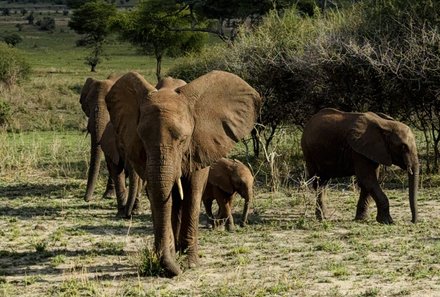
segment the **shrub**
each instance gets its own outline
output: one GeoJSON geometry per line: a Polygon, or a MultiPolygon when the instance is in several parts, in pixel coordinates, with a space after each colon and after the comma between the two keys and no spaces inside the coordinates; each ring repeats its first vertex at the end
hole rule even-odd
{"type": "Polygon", "coordinates": [[[21,80],[26,79],[30,75],[31,69],[29,64],[22,56],[19,51],[5,44],[0,44],[0,82],[4,84],[9,87],[15,84],[21,80]]]}
{"type": "Polygon", "coordinates": [[[11,109],[10,104],[0,99],[0,127],[5,125],[7,123],[9,118],[11,114],[11,109]]]}
{"type": "Polygon", "coordinates": [[[55,28],[55,19],[51,17],[45,17],[42,19],[37,21],[36,24],[39,28],[39,30],[46,31],[53,31],[55,28]]]}
{"type": "Polygon", "coordinates": [[[13,33],[8,35],[7,35],[3,37],[5,43],[13,47],[14,47],[19,43],[23,41],[22,37],[18,34],[17,33],[13,33]]]}

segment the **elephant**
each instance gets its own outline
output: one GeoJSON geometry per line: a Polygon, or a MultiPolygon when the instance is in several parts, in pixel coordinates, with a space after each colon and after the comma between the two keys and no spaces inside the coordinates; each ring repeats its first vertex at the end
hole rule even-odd
{"type": "Polygon", "coordinates": [[[121,139],[121,143],[134,169],[146,183],[147,192],[151,204],[154,234],[154,248],[166,277],[173,277],[183,272],[175,258],[176,252],[186,253],[185,266],[189,268],[198,266],[198,228],[201,199],[207,181],[210,165],[228,153],[236,143],[250,132],[254,125],[262,100],[258,93],[240,77],[231,73],[220,71],[211,71],[187,84],[180,80],[176,80],[168,77],[158,84],[159,88],[155,88],[136,72],[130,72],[124,75],[115,83],[106,97],[111,121],[121,139]]]}
{"type": "Polygon", "coordinates": [[[301,140],[302,149],[309,178],[315,177],[313,185],[316,191],[320,185],[324,188],[317,194],[316,217],[322,220],[326,215],[326,207],[325,202],[326,198],[325,187],[331,177],[356,176],[360,191],[355,220],[365,220],[367,216],[369,203],[371,198],[375,201],[377,209],[376,219],[379,223],[392,224],[393,220],[390,214],[388,198],[379,185],[378,178],[380,164],[387,166],[394,164],[407,171],[409,184],[409,201],[413,223],[417,222],[417,197],[419,177],[419,164],[415,139],[414,135],[408,126],[384,114],[376,114],[372,112],[361,113],[357,112],[344,112],[330,108],[324,108],[316,114],[306,123],[301,140]]]}
{"type": "MultiPolygon", "coordinates": [[[[88,175],[86,192],[84,198],[85,201],[90,201],[92,198],[97,178],[98,177],[102,153],[101,145],[100,144],[102,136],[110,120],[107,108],[105,102],[105,97],[117,78],[112,75],[105,80],[98,80],[88,77],[81,91],[80,100],[81,107],[88,118],[87,129],[91,136],[90,165],[88,171],[88,175]]],[[[114,181],[109,175],[105,192],[103,196],[108,197],[114,195],[115,189],[114,181]]]]}
{"type": "Polygon", "coordinates": [[[87,189],[84,197],[85,201],[91,201],[99,171],[102,152],[104,153],[109,175],[105,192],[103,196],[108,197],[116,194],[118,205],[118,216],[130,217],[134,208],[142,187],[139,178],[136,173],[125,164],[121,147],[118,143],[114,128],[110,122],[110,118],[105,101],[105,97],[115,82],[119,78],[114,75],[110,75],[106,80],[98,80],[91,78],[87,79],[82,89],[80,99],[81,106],[88,119],[87,129],[91,136],[90,166],[88,172],[87,189]],[[125,175],[126,171],[129,175],[130,184],[128,198],[128,203],[126,196],[125,175]]]}
{"type": "Polygon", "coordinates": [[[246,225],[250,206],[253,199],[253,188],[254,178],[249,168],[240,161],[222,158],[210,167],[207,184],[202,199],[209,220],[213,227],[217,227],[222,226],[225,222],[225,226],[228,231],[233,231],[234,227],[234,222],[232,214],[232,201],[235,193],[239,193],[244,198],[245,202],[242,215],[242,226],[246,225]],[[215,218],[212,212],[212,200],[216,200],[219,208],[217,216],[215,218]]]}

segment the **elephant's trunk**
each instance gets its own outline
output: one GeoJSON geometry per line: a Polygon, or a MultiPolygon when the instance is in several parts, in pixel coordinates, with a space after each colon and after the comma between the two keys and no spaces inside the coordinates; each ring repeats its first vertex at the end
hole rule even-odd
{"type": "Polygon", "coordinates": [[[147,165],[147,185],[148,193],[154,213],[153,223],[155,240],[155,249],[160,259],[162,267],[165,271],[167,276],[173,277],[181,273],[180,267],[176,262],[174,258],[174,236],[172,230],[171,216],[172,210],[172,199],[171,195],[172,189],[176,180],[172,166],[156,165],[151,166],[147,165]]]}
{"type": "Polygon", "coordinates": [[[95,186],[95,184],[99,174],[100,163],[101,159],[102,151],[99,144],[97,142],[96,137],[96,133],[91,133],[91,138],[90,162],[89,166],[87,184],[86,192],[84,198],[85,201],[90,201],[92,198],[95,186]]]}
{"type": "Polygon", "coordinates": [[[417,209],[417,196],[418,192],[419,174],[419,165],[417,164],[413,166],[412,166],[411,170],[408,170],[409,190],[409,200],[412,216],[412,223],[416,223],[418,218],[417,209]]]}

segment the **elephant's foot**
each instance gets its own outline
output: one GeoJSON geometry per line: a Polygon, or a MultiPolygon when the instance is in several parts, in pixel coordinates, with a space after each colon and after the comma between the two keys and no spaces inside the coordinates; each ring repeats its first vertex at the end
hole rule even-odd
{"type": "Polygon", "coordinates": [[[161,266],[164,270],[164,276],[172,278],[182,273],[182,272],[178,264],[174,261],[170,259],[166,259],[162,258],[161,262],[161,266]]]}
{"type": "Polygon", "coordinates": [[[103,195],[102,198],[107,199],[113,199],[111,198],[115,197],[115,190],[113,189],[106,189],[106,190],[103,195]]]}
{"type": "Polygon", "coordinates": [[[125,206],[123,207],[118,207],[118,210],[116,216],[118,218],[126,218],[125,207],[125,206]]]}
{"type": "Polygon", "coordinates": [[[142,209],[140,205],[140,201],[139,198],[136,198],[135,201],[132,211],[132,215],[140,215],[142,213],[142,209]]]}
{"type": "Polygon", "coordinates": [[[243,221],[240,223],[240,227],[244,228],[245,227],[249,224],[248,223],[247,221],[243,221]]]}
{"type": "Polygon", "coordinates": [[[382,224],[393,224],[394,222],[392,218],[389,214],[384,215],[382,214],[378,214],[376,218],[376,221],[382,224]]]}
{"type": "Polygon", "coordinates": [[[93,195],[91,193],[90,195],[86,194],[84,196],[84,200],[85,202],[89,202],[93,199],[93,195]]]}
{"type": "Polygon", "coordinates": [[[199,264],[199,259],[197,253],[189,253],[187,256],[187,267],[191,269],[197,267],[199,264]]]}
{"type": "Polygon", "coordinates": [[[235,225],[232,223],[226,223],[226,230],[230,232],[234,232],[235,230],[235,225]]]}
{"type": "Polygon", "coordinates": [[[368,212],[366,211],[364,212],[357,212],[355,217],[354,220],[357,221],[363,221],[367,220],[368,216],[368,212]]]}

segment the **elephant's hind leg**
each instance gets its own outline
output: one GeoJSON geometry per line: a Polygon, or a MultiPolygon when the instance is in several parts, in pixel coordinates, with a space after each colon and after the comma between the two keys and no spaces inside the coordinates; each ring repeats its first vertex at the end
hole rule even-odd
{"type": "Polygon", "coordinates": [[[124,167],[121,161],[120,164],[115,165],[117,164],[112,163],[112,165],[109,165],[110,174],[115,183],[115,187],[117,203],[117,209],[118,207],[117,215],[118,217],[122,217],[125,215],[126,195],[125,176],[124,167]]]}
{"type": "Polygon", "coordinates": [[[235,230],[234,219],[233,220],[232,209],[232,204],[234,193],[227,198],[226,209],[226,214],[227,218],[225,228],[226,226],[226,230],[231,232],[235,230]]]}
{"type": "MultiPolygon", "coordinates": [[[[104,191],[103,198],[105,198],[109,199],[113,197],[114,197],[115,193],[115,185],[113,180],[111,176],[109,175],[107,183],[105,193],[104,191]]],[[[107,165],[107,167],[110,173],[110,169],[107,165]]]]}
{"type": "Polygon", "coordinates": [[[207,183],[202,199],[205,209],[207,218],[207,222],[208,226],[210,225],[213,229],[215,226],[215,220],[212,210],[212,206],[214,198],[214,194],[212,189],[212,185],[208,184],[207,183]]]}

